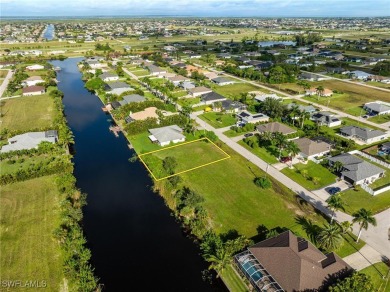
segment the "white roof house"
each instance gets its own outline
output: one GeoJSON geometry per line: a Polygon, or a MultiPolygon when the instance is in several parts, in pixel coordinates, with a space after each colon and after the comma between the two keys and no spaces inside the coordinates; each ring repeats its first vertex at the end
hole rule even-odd
{"type": "Polygon", "coordinates": [[[12,138],[8,139],[9,144],[2,147],[0,152],[2,153],[19,150],[25,150],[29,149],[38,148],[39,143],[46,141],[46,142],[55,143],[58,141],[58,133],[54,130],[43,132],[32,132],[26,133],[12,137],[12,138]]]}
{"type": "Polygon", "coordinates": [[[23,81],[23,83],[27,85],[28,86],[33,86],[38,84],[39,83],[44,83],[44,81],[41,76],[32,76],[28,78],[23,81]]]}
{"type": "Polygon", "coordinates": [[[43,70],[44,68],[44,66],[43,65],[35,64],[34,65],[30,65],[25,68],[28,70],[32,70],[30,71],[37,70],[43,70]]]}
{"type": "Polygon", "coordinates": [[[168,126],[159,128],[149,129],[149,131],[151,134],[149,137],[150,141],[158,143],[161,146],[165,146],[170,144],[171,143],[185,142],[185,137],[182,133],[183,131],[179,126],[175,125],[170,125],[172,126],[168,126]]]}

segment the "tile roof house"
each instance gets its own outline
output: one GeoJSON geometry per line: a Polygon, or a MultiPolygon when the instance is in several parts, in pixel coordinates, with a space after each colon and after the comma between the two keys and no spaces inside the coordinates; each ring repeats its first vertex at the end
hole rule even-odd
{"type": "Polygon", "coordinates": [[[370,144],[376,142],[386,139],[388,137],[388,133],[378,130],[374,130],[367,128],[363,128],[355,126],[348,126],[340,128],[340,134],[351,139],[356,139],[364,143],[370,144]]]}
{"type": "Polygon", "coordinates": [[[25,150],[29,149],[38,148],[39,143],[46,141],[46,142],[55,143],[58,141],[58,132],[54,130],[50,130],[45,132],[32,132],[26,133],[12,137],[12,138],[8,139],[9,144],[5,145],[1,148],[1,153],[19,150],[25,150]]]}
{"type": "Polygon", "coordinates": [[[217,93],[212,91],[212,92],[201,95],[201,102],[204,104],[209,105],[219,101],[221,102],[227,98],[217,93]]]}
{"type": "Polygon", "coordinates": [[[204,94],[211,93],[212,91],[211,89],[203,86],[199,86],[201,87],[197,87],[189,89],[188,92],[192,97],[195,97],[200,96],[204,94]]]}
{"type": "Polygon", "coordinates": [[[185,137],[182,133],[183,131],[179,126],[175,125],[170,125],[172,126],[168,126],[159,128],[149,129],[150,134],[149,139],[153,142],[157,143],[161,146],[165,146],[170,144],[171,143],[185,142],[185,137]]]}
{"type": "Polygon", "coordinates": [[[43,83],[45,82],[42,78],[41,76],[32,76],[28,78],[23,81],[24,84],[28,86],[33,86],[38,84],[39,83],[43,83]]]}
{"type": "Polygon", "coordinates": [[[269,117],[267,115],[260,113],[253,114],[247,111],[243,111],[238,114],[237,113],[237,118],[239,118],[241,122],[245,123],[243,124],[252,123],[267,122],[269,121],[269,117]]]}
{"type": "Polygon", "coordinates": [[[39,70],[43,70],[44,68],[44,66],[43,65],[35,64],[34,65],[30,65],[26,67],[27,70],[32,71],[39,70]]]}
{"type": "Polygon", "coordinates": [[[329,164],[332,165],[337,161],[341,162],[343,166],[343,170],[341,172],[341,178],[352,184],[360,185],[363,184],[369,184],[378,179],[379,178],[384,176],[385,170],[358,157],[348,153],[344,153],[329,159],[329,164]]]}
{"type": "MultiPolygon", "coordinates": [[[[311,95],[316,95],[320,93],[316,88],[312,87],[313,88],[308,89],[305,91],[306,95],[313,96],[311,95]]],[[[323,92],[319,95],[325,97],[330,97],[333,93],[333,91],[327,88],[324,88],[323,92]]]]}
{"type": "Polygon", "coordinates": [[[159,117],[157,113],[156,114],[157,108],[155,107],[150,107],[146,108],[142,111],[137,112],[129,114],[130,119],[126,119],[126,122],[141,120],[145,120],[149,118],[153,118],[158,119],[159,117]]]}
{"type": "Polygon", "coordinates": [[[256,128],[258,132],[262,133],[269,132],[274,133],[279,132],[285,135],[292,134],[296,132],[297,131],[285,125],[278,122],[270,122],[272,123],[262,124],[257,126],[256,128]]]}
{"type": "Polygon", "coordinates": [[[300,156],[308,159],[312,158],[316,156],[322,156],[330,152],[331,148],[331,144],[329,144],[323,141],[316,141],[306,138],[301,138],[294,140],[295,145],[296,143],[300,151],[300,156]]]}
{"type": "Polygon", "coordinates": [[[166,73],[167,73],[166,69],[163,69],[155,65],[151,64],[150,65],[146,65],[146,66],[149,71],[151,75],[156,76],[166,73]]]}
{"type": "Polygon", "coordinates": [[[284,291],[288,292],[305,291],[320,291],[324,290],[338,278],[343,278],[350,275],[352,271],[351,267],[333,252],[324,254],[319,250],[310,242],[303,238],[298,237],[290,231],[286,231],[278,235],[260,242],[250,247],[245,251],[235,256],[235,262],[241,271],[250,282],[256,291],[284,291]]]}
{"type": "Polygon", "coordinates": [[[390,112],[390,106],[383,104],[379,102],[369,102],[371,103],[366,103],[363,108],[367,111],[369,115],[373,116],[380,115],[389,114],[390,112]]]}
{"type": "Polygon", "coordinates": [[[40,95],[45,93],[45,87],[41,86],[39,86],[33,85],[35,86],[30,86],[22,88],[22,94],[23,96],[27,96],[40,95]]]}
{"type": "Polygon", "coordinates": [[[335,116],[335,115],[329,112],[317,112],[313,114],[312,113],[311,119],[321,126],[333,127],[341,125],[342,121],[336,117],[335,116]]]}
{"type": "Polygon", "coordinates": [[[106,82],[109,81],[115,81],[119,80],[119,76],[118,75],[107,72],[102,73],[99,77],[101,79],[106,82]]]}
{"type": "Polygon", "coordinates": [[[187,77],[181,76],[182,75],[177,75],[175,76],[166,78],[171,82],[176,86],[177,86],[182,82],[190,81],[191,80],[187,77]]]}

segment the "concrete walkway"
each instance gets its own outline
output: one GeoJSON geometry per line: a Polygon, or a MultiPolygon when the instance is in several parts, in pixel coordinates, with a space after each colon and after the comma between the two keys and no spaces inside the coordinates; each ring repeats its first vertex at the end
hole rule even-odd
{"type": "Polygon", "coordinates": [[[10,80],[12,77],[14,73],[13,70],[9,70],[1,85],[0,86],[0,97],[2,97],[5,91],[6,90],[10,80]]]}
{"type": "Polygon", "coordinates": [[[347,263],[353,268],[358,271],[370,266],[375,263],[382,261],[382,255],[370,246],[368,245],[364,245],[359,251],[348,256],[343,258],[343,260],[347,263]]]}

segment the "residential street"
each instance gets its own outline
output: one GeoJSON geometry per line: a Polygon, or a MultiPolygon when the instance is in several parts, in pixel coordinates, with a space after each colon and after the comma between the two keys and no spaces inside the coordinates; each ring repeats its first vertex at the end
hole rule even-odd
{"type": "MultiPolygon", "coordinates": [[[[227,128],[216,129],[211,126],[199,118],[198,119],[199,112],[191,114],[191,118],[195,119],[201,128],[215,132],[219,139],[231,148],[277,180],[288,187],[302,198],[314,206],[319,210],[328,216],[331,216],[331,212],[327,208],[327,202],[313,192],[306,189],[282,173],[273,166],[268,164],[233,140],[222,134],[227,128]]],[[[386,257],[390,258],[390,242],[388,238],[388,230],[390,226],[390,209],[385,211],[374,216],[378,222],[377,227],[369,226],[369,230],[363,230],[361,238],[374,249],[386,257]]],[[[347,221],[352,221],[352,216],[342,212],[336,212],[335,219],[340,222],[347,221]]],[[[355,223],[353,232],[358,235],[359,228],[355,223]]]]}
{"type": "Polygon", "coordinates": [[[9,82],[13,75],[14,74],[12,70],[9,70],[1,85],[0,86],[0,97],[2,97],[4,93],[7,88],[9,82]]]}

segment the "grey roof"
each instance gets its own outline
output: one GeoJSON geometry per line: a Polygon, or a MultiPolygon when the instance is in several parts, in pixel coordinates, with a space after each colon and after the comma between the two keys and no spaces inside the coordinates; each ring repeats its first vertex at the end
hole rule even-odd
{"type": "Polygon", "coordinates": [[[386,112],[390,111],[390,107],[386,105],[379,103],[374,102],[372,103],[368,103],[364,105],[364,108],[369,109],[367,110],[373,111],[379,113],[386,112]]]}
{"type": "Polygon", "coordinates": [[[233,101],[229,99],[228,99],[221,101],[222,107],[222,108],[226,110],[237,109],[242,109],[246,107],[244,104],[238,101],[233,101]]]}
{"type": "MultiPolygon", "coordinates": [[[[301,111],[305,111],[306,112],[311,113],[316,111],[316,108],[311,105],[306,106],[300,105],[298,105],[299,110],[301,111]]],[[[291,109],[293,105],[297,105],[296,103],[291,103],[286,106],[288,107],[286,108],[291,109]]]]}
{"type": "Polygon", "coordinates": [[[266,115],[262,113],[259,113],[253,114],[245,110],[241,112],[236,116],[244,120],[248,121],[259,120],[267,119],[270,118],[266,115]]]}
{"type": "Polygon", "coordinates": [[[103,79],[113,77],[118,77],[118,75],[107,72],[102,73],[99,77],[101,79],[103,79]]]}
{"type": "Polygon", "coordinates": [[[332,113],[324,111],[325,112],[317,112],[315,113],[311,116],[313,120],[318,121],[325,123],[328,123],[340,121],[340,119],[339,119],[332,114],[332,113]]]}
{"type": "Polygon", "coordinates": [[[153,73],[166,72],[166,70],[159,67],[155,65],[152,64],[150,65],[145,66],[149,69],[149,71],[153,73]]]}
{"type": "Polygon", "coordinates": [[[54,143],[58,140],[58,133],[54,130],[43,132],[32,132],[26,133],[19,135],[13,137],[8,140],[9,144],[2,147],[1,151],[2,153],[12,151],[30,149],[37,148],[40,143],[45,141],[49,142],[54,143]]]}
{"type": "Polygon", "coordinates": [[[234,81],[224,77],[218,77],[213,79],[212,80],[212,81],[218,84],[221,83],[229,82],[233,82],[234,81]]]}
{"type": "Polygon", "coordinates": [[[338,161],[342,163],[343,167],[342,175],[350,179],[355,182],[360,181],[373,176],[384,172],[385,170],[381,168],[362,159],[348,153],[344,153],[346,154],[341,154],[337,156],[330,158],[329,161],[334,162],[338,161]]]}
{"type": "Polygon", "coordinates": [[[164,143],[169,142],[175,140],[179,140],[184,138],[186,137],[182,134],[182,130],[179,126],[175,125],[170,125],[172,126],[168,126],[159,128],[149,129],[149,131],[160,143],[164,143]]]}
{"type": "Polygon", "coordinates": [[[269,132],[274,133],[279,132],[285,135],[294,133],[297,131],[285,125],[278,122],[272,122],[270,123],[259,125],[256,127],[259,132],[261,133],[265,132],[269,132]]]}
{"type": "Polygon", "coordinates": [[[127,95],[123,96],[123,100],[127,103],[138,102],[142,102],[146,100],[145,97],[142,96],[137,94],[130,94],[132,95],[127,95]]]}
{"type": "Polygon", "coordinates": [[[194,93],[209,92],[213,91],[209,88],[202,86],[198,87],[197,87],[189,89],[189,92],[194,93]]]}
{"type": "Polygon", "coordinates": [[[211,92],[209,93],[208,93],[201,95],[201,100],[205,102],[210,101],[219,101],[226,100],[226,97],[223,96],[215,92],[211,92]]]}
{"type": "Polygon", "coordinates": [[[108,83],[107,82],[105,86],[106,90],[120,89],[123,88],[130,89],[131,87],[127,83],[119,81],[116,82],[108,83]]]}
{"type": "Polygon", "coordinates": [[[341,127],[340,132],[343,134],[349,136],[355,136],[364,140],[365,140],[381,136],[385,135],[386,133],[382,131],[378,130],[374,130],[366,128],[363,128],[355,126],[347,126],[342,128],[341,127]]]}

